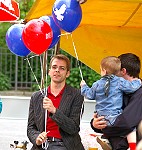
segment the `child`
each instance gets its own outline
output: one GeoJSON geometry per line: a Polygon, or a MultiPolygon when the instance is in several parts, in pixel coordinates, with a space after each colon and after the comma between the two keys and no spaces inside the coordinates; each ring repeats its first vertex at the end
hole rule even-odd
{"type": "MultiPolygon", "coordinates": [[[[87,98],[90,99],[95,99],[96,101],[96,111],[99,117],[100,116],[104,116],[108,126],[113,126],[113,124],[115,121],[117,116],[121,114],[122,110],[123,98],[123,92],[128,93],[132,93],[136,91],[141,85],[141,80],[137,78],[135,78],[131,81],[125,80],[124,78],[116,76],[119,75],[121,67],[121,62],[118,57],[112,56],[110,56],[105,58],[101,61],[101,74],[102,78],[94,83],[93,84],[91,88],[88,87],[84,80],[82,81],[81,82],[81,94],[87,98]]],[[[127,138],[131,136],[129,134],[129,136],[127,138]]]]}

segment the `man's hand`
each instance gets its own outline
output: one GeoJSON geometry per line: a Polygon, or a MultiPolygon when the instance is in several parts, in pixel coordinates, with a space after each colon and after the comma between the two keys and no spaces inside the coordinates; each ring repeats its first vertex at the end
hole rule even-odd
{"type": "Polygon", "coordinates": [[[81,4],[82,4],[86,2],[88,0],[76,0],[81,4]]]}
{"type": "Polygon", "coordinates": [[[103,129],[108,125],[106,123],[108,122],[104,121],[104,116],[97,117],[97,113],[95,113],[94,116],[92,124],[94,128],[95,127],[97,129],[103,129]]]}
{"type": "Polygon", "coordinates": [[[49,113],[50,111],[53,115],[56,111],[56,109],[53,104],[51,100],[52,99],[50,99],[47,97],[46,96],[43,100],[43,108],[48,110],[49,113]]]}
{"type": "Polygon", "coordinates": [[[47,133],[45,132],[41,132],[43,133],[40,133],[36,139],[36,143],[37,145],[41,145],[43,142],[44,144],[47,139],[47,133]]]}

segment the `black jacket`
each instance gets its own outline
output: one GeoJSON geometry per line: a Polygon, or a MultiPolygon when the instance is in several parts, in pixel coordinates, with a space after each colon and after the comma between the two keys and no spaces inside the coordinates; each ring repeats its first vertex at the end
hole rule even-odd
{"type": "MultiPolygon", "coordinates": [[[[50,117],[58,124],[60,133],[64,144],[68,150],[84,150],[84,148],[81,142],[81,139],[79,135],[80,127],[80,115],[83,102],[84,99],[79,89],[72,88],[71,86],[66,86],[62,97],[60,105],[55,114],[51,115],[50,117]]],[[[33,145],[33,146],[32,150],[38,150],[42,149],[41,146],[37,146],[35,142],[37,137],[39,134],[40,133],[44,131],[44,125],[45,111],[43,108],[43,96],[40,91],[34,93],[31,98],[30,104],[28,121],[27,134],[29,139],[33,145]]]]}

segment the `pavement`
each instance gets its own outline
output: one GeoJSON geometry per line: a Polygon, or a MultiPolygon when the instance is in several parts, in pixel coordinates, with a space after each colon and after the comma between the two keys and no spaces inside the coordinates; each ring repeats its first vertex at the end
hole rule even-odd
{"type": "MultiPolygon", "coordinates": [[[[0,150],[11,150],[15,148],[10,148],[10,144],[14,145],[15,147],[14,141],[18,141],[20,143],[17,145],[21,146],[23,141],[24,142],[26,141],[28,142],[27,146],[27,150],[30,150],[32,146],[32,145],[29,140],[27,136],[27,130],[26,132],[27,126],[27,120],[25,119],[8,119],[0,118],[0,150]]],[[[88,150],[88,146],[93,143],[93,146],[98,147],[98,150],[102,150],[101,146],[97,143],[95,137],[90,136],[90,134],[94,134],[94,130],[93,132],[91,128],[89,122],[81,122],[81,129],[80,133],[82,140],[82,142],[86,150],[88,150]]],[[[16,148],[16,150],[21,150],[20,148],[16,148]]]]}
{"type": "MultiPolygon", "coordinates": [[[[28,137],[27,136],[27,124],[28,112],[30,97],[25,96],[25,94],[24,92],[22,97],[20,92],[18,95],[15,91],[16,95],[8,96],[7,95],[1,96],[3,104],[3,107],[2,112],[0,115],[0,150],[11,150],[13,149],[18,150],[22,150],[19,148],[15,148],[14,140],[15,141],[19,141],[18,146],[22,146],[22,142],[28,141],[27,147],[27,150],[30,150],[32,146],[32,145],[29,141],[28,137]],[[13,146],[13,148],[10,147],[11,143],[13,146]]],[[[94,110],[94,106],[95,104],[92,100],[90,101],[86,100],[85,102],[84,113],[82,117],[82,119],[80,127],[81,128],[80,133],[82,140],[82,142],[85,148],[85,150],[88,150],[88,146],[92,143],[94,143],[95,144],[91,146],[99,147],[98,143],[97,143],[95,138],[93,138],[88,134],[93,133],[95,132],[91,129],[90,125],[90,121],[92,117],[92,110],[94,110]]],[[[98,150],[102,150],[100,147],[98,150]]]]}
{"type": "MultiPolygon", "coordinates": [[[[10,148],[10,144],[13,144],[15,147],[14,141],[19,141],[19,144],[18,144],[20,147],[22,143],[20,142],[27,141],[29,142],[27,145],[27,150],[30,150],[31,147],[31,143],[29,141],[26,135],[27,131],[26,133],[27,124],[27,120],[11,119],[1,119],[0,117],[0,150],[11,150],[15,148],[10,148]]],[[[18,147],[16,150],[20,150],[18,147]]]]}

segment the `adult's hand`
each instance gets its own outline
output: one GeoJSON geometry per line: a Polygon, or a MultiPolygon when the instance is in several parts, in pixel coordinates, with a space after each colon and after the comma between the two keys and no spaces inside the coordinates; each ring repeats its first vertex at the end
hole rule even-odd
{"type": "Polygon", "coordinates": [[[86,2],[88,0],[76,0],[81,4],[82,4],[86,2]]]}
{"type": "Polygon", "coordinates": [[[47,140],[47,133],[45,132],[41,132],[43,133],[40,133],[36,139],[36,143],[37,145],[41,145],[43,143],[47,140]]]}
{"type": "Polygon", "coordinates": [[[103,129],[107,126],[107,122],[104,120],[104,116],[97,117],[97,113],[95,113],[94,116],[92,124],[94,128],[99,129],[103,129]]]}
{"type": "Polygon", "coordinates": [[[52,99],[50,99],[47,97],[46,96],[43,100],[43,108],[48,110],[49,113],[50,111],[53,115],[56,111],[56,109],[53,104],[51,100],[52,99]]]}

